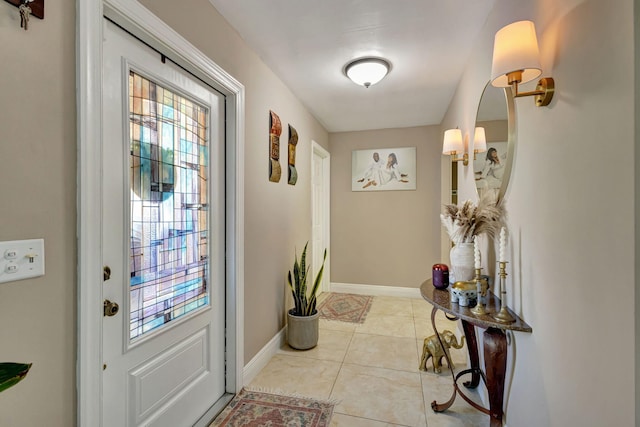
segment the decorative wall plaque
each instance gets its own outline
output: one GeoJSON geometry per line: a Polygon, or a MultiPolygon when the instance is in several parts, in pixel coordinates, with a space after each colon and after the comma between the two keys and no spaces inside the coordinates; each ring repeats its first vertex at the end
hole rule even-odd
{"type": "Polygon", "coordinates": [[[298,135],[296,129],[289,124],[288,126],[289,130],[288,151],[288,184],[295,185],[297,181],[298,176],[297,171],[295,165],[295,158],[296,146],[298,142],[298,135]]]}
{"type": "Polygon", "coordinates": [[[279,182],[281,177],[281,169],[279,161],[279,141],[282,130],[281,122],[279,116],[271,110],[270,113],[270,136],[269,134],[270,147],[269,180],[273,182],[279,182]]]}

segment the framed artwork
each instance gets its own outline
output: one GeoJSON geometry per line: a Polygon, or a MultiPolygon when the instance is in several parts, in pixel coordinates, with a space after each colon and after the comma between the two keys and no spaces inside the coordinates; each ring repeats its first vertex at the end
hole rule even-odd
{"type": "Polygon", "coordinates": [[[402,148],[387,148],[360,150],[352,151],[352,191],[384,191],[407,190],[416,190],[416,147],[406,147],[402,148]]]}

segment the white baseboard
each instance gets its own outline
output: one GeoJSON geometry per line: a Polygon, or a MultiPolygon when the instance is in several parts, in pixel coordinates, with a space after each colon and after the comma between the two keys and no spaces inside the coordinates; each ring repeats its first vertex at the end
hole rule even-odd
{"type": "Polygon", "coordinates": [[[286,331],[286,327],[278,332],[245,366],[243,370],[243,385],[249,384],[268,363],[271,359],[285,343],[286,331]]]}
{"type": "Polygon", "coordinates": [[[332,282],[330,285],[330,291],[338,293],[347,293],[365,295],[398,297],[422,299],[422,297],[419,288],[396,287],[391,286],[362,284],[340,283],[332,282]]]}

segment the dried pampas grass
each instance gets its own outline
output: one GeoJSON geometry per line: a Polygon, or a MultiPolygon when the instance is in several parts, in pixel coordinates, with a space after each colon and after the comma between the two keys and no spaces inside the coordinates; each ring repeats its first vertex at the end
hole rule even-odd
{"type": "Polygon", "coordinates": [[[486,195],[479,200],[477,205],[469,200],[465,201],[461,207],[451,204],[444,206],[443,213],[440,215],[441,221],[452,241],[457,244],[467,242],[473,242],[476,236],[482,234],[486,234],[491,237],[498,235],[501,229],[505,224],[506,212],[503,205],[497,202],[495,196],[486,195]]]}

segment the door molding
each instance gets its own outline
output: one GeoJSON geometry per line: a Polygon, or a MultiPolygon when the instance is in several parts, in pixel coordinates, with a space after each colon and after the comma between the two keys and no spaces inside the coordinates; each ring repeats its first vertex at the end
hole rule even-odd
{"type": "MultiPolygon", "coordinates": [[[[330,153],[326,149],[316,142],[312,140],[311,161],[311,165],[314,166],[314,156],[322,157],[323,181],[322,185],[323,189],[323,222],[322,226],[323,240],[326,245],[326,248],[330,250],[330,153]]],[[[323,283],[321,291],[328,292],[331,290],[330,271],[331,273],[331,250],[327,251],[327,258],[323,275],[325,279],[323,283]]],[[[314,222],[313,216],[315,212],[313,204],[313,197],[311,197],[312,227],[314,222]]],[[[312,173],[312,178],[316,175],[312,173]]],[[[313,180],[310,184],[313,186],[313,180]]],[[[313,195],[313,187],[311,190],[313,195]]]]}
{"type": "Polygon", "coordinates": [[[101,409],[102,393],[102,251],[101,222],[102,200],[101,154],[102,150],[102,47],[103,17],[107,17],[152,47],[166,54],[170,59],[225,95],[227,116],[226,131],[226,163],[231,166],[227,172],[226,244],[227,248],[227,381],[226,392],[236,393],[243,387],[244,345],[244,251],[244,86],[147,9],[134,0],[77,0],[76,54],[77,112],[77,311],[77,353],[76,380],[78,401],[77,426],[89,426],[102,419],[101,409]]]}

